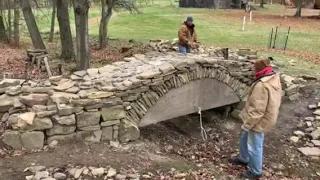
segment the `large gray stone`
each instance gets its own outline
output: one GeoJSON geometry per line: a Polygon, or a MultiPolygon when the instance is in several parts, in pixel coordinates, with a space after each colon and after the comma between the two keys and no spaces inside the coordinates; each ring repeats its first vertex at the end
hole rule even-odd
{"type": "Polygon", "coordinates": [[[85,76],[87,73],[87,71],[83,70],[79,71],[77,71],[73,73],[75,75],[81,77],[85,76]]]}
{"type": "Polygon", "coordinates": [[[58,114],[61,116],[67,116],[72,114],[81,112],[83,108],[84,107],[74,107],[69,105],[61,104],[58,107],[58,114]]]}
{"type": "Polygon", "coordinates": [[[49,98],[50,97],[46,94],[28,94],[30,95],[20,96],[20,101],[30,107],[31,107],[35,105],[46,105],[49,98]]]}
{"type": "Polygon", "coordinates": [[[40,118],[44,117],[47,117],[52,116],[56,114],[57,114],[57,110],[54,110],[50,111],[40,111],[36,113],[37,117],[42,117],[40,118]]]}
{"type": "Polygon", "coordinates": [[[315,140],[320,139],[320,127],[319,127],[310,134],[313,140],[315,140]]]}
{"type": "Polygon", "coordinates": [[[21,133],[21,137],[22,143],[24,148],[31,150],[32,149],[41,149],[43,147],[44,143],[44,133],[40,131],[32,131],[30,132],[26,132],[22,134],[21,133]]]}
{"type": "Polygon", "coordinates": [[[75,94],[79,92],[80,90],[80,88],[78,87],[72,87],[68,89],[64,92],[69,93],[74,93],[75,94]]]}
{"type": "Polygon", "coordinates": [[[53,126],[51,119],[46,117],[44,118],[35,117],[32,123],[33,124],[25,124],[25,126],[23,126],[19,127],[19,131],[25,132],[23,131],[28,131],[43,130],[52,128],[53,126]]]}
{"type": "Polygon", "coordinates": [[[241,117],[240,119],[239,115],[241,111],[237,109],[234,109],[231,113],[231,117],[235,118],[233,119],[241,120],[241,117]]]}
{"type": "Polygon", "coordinates": [[[91,99],[100,99],[109,97],[114,95],[114,92],[107,92],[103,91],[99,91],[97,92],[92,92],[88,94],[88,98],[91,99]]]}
{"type": "Polygon", "coordinates": [[[291,85],[287,88],[285,90],[287,96],[289,96],[294,94],[298,92],[300,87],[298,86],[300,85],[293,84],[291,85]]]}
{"type": "Polygon", "coordinates": [[[119,125],[120,124],[120,120],[115,120],[113,121],[107,121],[101,122],[101,126],[104,127],[108,126],[119,125]]]}
{"type": "Polygon", "coordinates": [[[70,104],[74,106],[78,106],[82,107],[89,106],[101,103],[102,100],[100,99],[71,99],[70,102],[70,104]]]}
{"type": "Polygon", "coordinates": [[[21,92],[22,94],[21,86],[15,86],[13,87],[12,87],[8,89],[7,89],[5,93],[10,96],[15,96],[20,94],[21,92]]]}
{"type": "Polygon", "coordinates": [[[47,142],[49,145],[52,141],[56,140],[60,142],[67,141],[75,140],[76,136],[76,133],[75,132],[67,135],[57,135],[51,136],[47,138],[47,142]]]}
{"type": "Polygon", "coordinates": [[[58,82],[58,86],[54,87],[55,90],[60,91],[64,91],[74,86],[75,83],[71,80],[69,79],[61,79],[59,83],[58,82]]]}
{"type": "Polygon", "coordinates": [[[316,147],[301,147],[303,148],[298,148],[299,151],[303,154],[307,156],[320,156],[320,148],[316,147]]]}
{"type": "Polygon", "coordinates": [[[85,131],[96,131],[101,129],[100,125],[98,123],[97,125],[87,126],[78,128],[78,130],[85,131]]]}
{"type": "Polygon", "coordinates": [[[102,127],[102,134],[101,141],[111,141],[113,138],[113,130],[112,126],[108,126],[110,127],[102,127]]]}
{"type": "Polygon", "coordinates": [[[97,112],[85,112],[76,116],[77,122],[77,127],[79,128],[89,126],[95,125],[99,124],[100,120],[100,117],[101,115],[99,111],[97,112]]]}
{"type": "Polygon", "coordinates": [[[77,131],[77,138],[82,139],[88,142],[100,142],[101,139],[102,131],[100,130],[96,131],[77,131]]]}
{"type": "Polygon", "coordinates": [[[101,111],[103,121],[118,120],[126,117],[125,111],[124,110],[122,106],[112,106],[114,107],[110,107],[102,108],[101,111]]]}
{"type": "Polygon", "coordinates": [[[158,65],[159,70],[163,73],[161,74],[166,74],[175,70],[174,66],[171,64],[167,62],[163,62],[162,64],[158,65]]]}
{"type": "Polygon", "coordinates": [[[317,109],[317,110],[312,113],[316,115],[319,116],[320,116],[320,109],[317,109]]]}
{"type": "Polygon", "coordinates": [[[23,86],[21,90],[22,92],[27,93],[42,93],[46,94],[52,92],[53,90],[53,88],[51,87],[37,87],[23,86]]]}
{"type": "Polygon", "coordinates": [[[0,113],[5,112],[7,112],[12,106],[13,108],[14,98],[5,94],[4,94],[0,96],[0,113]]]}
{"type": "Polygon", "coordinates": [[[59,135],[63,135],[70,134],[74,132],[75,132],[76,128],[76,126],[74,125],[61,125],[57,123],[53,123],[53,127],[49,129],[46,130],[46,135],[48,136],[59,135]]]}
{"type": "Polygon", "coordinates": [[[75,114],[72,114],[68,116],[60,116],[56,115],[51,118],[56,121],[58,123],[62,125],[72,125],[76,124],[76,121],[75,114]]]}
{"type": "Polygon", "coordinates": [[[13,101],[13,109],[25,109],[26,108],[26,104],[25,106],[24,104],[20,102],[19,98],[15,98],[13,101]]]}
{"type": "Polygon", "coordinates": [[[12,131],[8,130],[10,131],[6,131],[4,134],[3,142],[7,145],[13,148],[14,149],[21,149],[22,147],[22,143],[20,133],[17,131],[12,131]]]}
{"type": "Polygon", "coordinates": [[[139,138],[140,136],[140,132],[138,127],[132,122],[126,119],[122,119],[121,122],[119,132],[119,138],[120,142],[125,143],[131,141],[133,141],[139,138]]]}
{"type": "Polygon", "coordinates": [[[80,98],[79,95],[71,93],[59,92],[54,92],[52,96],[51,97],[52,101],[56,103],[63,104],[68,104],[71,99],[78,99],[80,98]]]}
{"type": "Polygon", "coordinates": [[[0,88],[4,88],[12,86],[16,86],[21,84],[21,80],[17,79],[4,79],[0,81],[0,88]]]}
{"type": "Polygon", "coordinates": [[[42,111],[46,111],[47,110],[47,106],[43,105],[34,105],[32,108],[33,111],[37,112],[42,111]]]}
{"type": "Polygon", "coordinates": [[[22,128],[22,129],[29,125],[30,125],[34,124],[34,120],[36,115],[34,112],[25,112],[27,113],[23,113],[18,116],[17,127],[22,128]]]}
{"type": "Polygon", "coordinates": [[[138,75],[137,78],[140,79],[148,79],[156,77],[157,77],[162,73],[157,69],[152,69],[145,71],[138,75]]]}

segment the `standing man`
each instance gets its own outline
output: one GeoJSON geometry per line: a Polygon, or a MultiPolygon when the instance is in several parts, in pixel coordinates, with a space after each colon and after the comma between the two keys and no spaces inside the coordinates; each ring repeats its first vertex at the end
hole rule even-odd
{"type": "Polygon", "coordinates": [[[195,26],[193,23],[193,18],[191,17],[187,17],[186,21],[183,23],[182,24],[178,32],[179,42],[179,52],[182,53],[190,53],[190,48],[196,48],[197,46],[197,36],[195,30],[195,26]]]}
{"type": "Polygon", "coordinates": [[[241,175],[247,179],[259,179],[262,175],[264,133],[268,131],[276,124],[281,102],[282,90],[279,75],[275,73],[273,69],[270,65],[270,59],[264,59],[262,60],[257,60],[254,64],[255,72],[255,79],[248,93],[247,102],[245,107],[239,115],[243,122],[240,140],[240,152],[239,156],[230,158],[228,161],[234,165],[239,165],[248,166],[249,170],[241,175]]]}

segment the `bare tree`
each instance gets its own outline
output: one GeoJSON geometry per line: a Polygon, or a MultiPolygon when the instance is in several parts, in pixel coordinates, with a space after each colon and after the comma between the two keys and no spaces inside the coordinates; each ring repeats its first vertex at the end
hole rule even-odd
{"type": "Polygon", "coordinates": [[[264,6],[264,0],[260,0],[260,7],[263,8],[264,6]]]}
{"type": "Polygon", "coordinates": [[[55,24],[56,12],[57,9],[56,4],[56,0],[52,0],[52,13],[51,22],[51,26],[50,33],[49,42],[52,42],[53,41],[54,33],[55,24]]]}
{"type": "Polygon", "coordinates": [[[20,41],[20,26],[19,28],[20,24],[19,25],[20,17],[20,11],[19,0],[14,0],[14,44],[18,45],[20,41]]]}
{"type": "Polygon", "coordinates": [[[127,10],[131,12],[139,12],[136,6],[135,5],[135,1],[133,0],[101,0],[102,11],[100,24],[99,31],[99,43],[100,49],[102,49],[106,47],[108,43],[108,25],[112,15],[113,11],[113,9],[123,9],[127,10]]]}
{"type": "Polygon", "coordinates": [[[99,44],[101,50],[107,46],[107,38],[108,24],[110,19],[112,15],[112,10],[114,6],[114,0],[101,0],[102,11],[100,24],[99,31],[99,44]]]}
{"type": "Polygon", "coordinates": [[[6,36],[6,31],[3,19],[3,17],[0,13],[0,42],[7,43],[8,41],[7,34],[6,36]]]}
{"type": "Polygon", "coordinates": [[[42,39],[37,25],[35,20],[34,15],[31,8],[30,2],[27,0],[20,0],[20,4],[22,8],[23,13],[26,23],[27,27],[31,37],[34,48],[39,49],[46,49],[46,48],[42,39]]]}
{"type": "Polygon", "coordinates": [[[12,35],[12,21],[11,14],[12,16],[11,9],[11,0],[7,0],[7,4],[8,16],[8,29],[7,27],[8,31],[8,37],[9,41],[11,41],[12,35]]]}
{"type": "Polygon", "coordinates": [[[89,44],[88,23],[88,13],[90,6],[90,0],[75,0],[73,1],[75,17],[76,29],[76,33],[77,53],[77,69],[80,70],[85,70],[89,68],[90,64],[90,53],[89,44]]]}
{"type": "Polygon", "coordinates": [[[8,39],[7,39],[5,26],[3,18],[3,17],[4,1],[2,0],[0,0],[0,42],[7,43],[8,39]]]}
{"type": "Polygon", "coordinates": [[[301,17],[302,9],[303,0],[298,0],[297,9],[297,10],[294,16],[297,17],[301,17]]]}
{"type": "Polygon", "coordinates": [[[61,58],[65,59],[67,59],[65,60],[74,58],[74,49],[73,44],[72,35],[70,27],[69,13],[68,8],[68,1],[64,0],[57,0],[57,14],[59,25],[60,36],[61,46],[61,58]]]}

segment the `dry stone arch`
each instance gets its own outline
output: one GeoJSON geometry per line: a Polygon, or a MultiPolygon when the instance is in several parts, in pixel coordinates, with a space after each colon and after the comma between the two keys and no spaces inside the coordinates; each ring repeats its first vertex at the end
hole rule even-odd
{"type": "Polygon", "coordinates": [[[251,61],[234,53],[229,56],[229,61],[215,55],[213,57],[208,54],[195,54],[185,55],[174,53],[150,53],[145,55],[137,55],[103,67],[74,72],[70,77],[55,76],[48,80],[34,81],[27,81],[7,79],[0,82],[0,112],[2,116],[2,121],[7,123],[9,128],[4,135],[4,143],[16,149],[25,148],[29,149],[40,148],[46,143],[56,140],[80,139],[91,142],[114,141],[128,142],[140,137],[139,127],[171,118],[176,115],[182,115],[196,112],[191,106],[195,104],[200,106],[204,109],[208,109],[238,102],[242,97],[253,77],[253,69],[251,61]],[[162,112],[166,107],[166,103],[171,103],[166,115],[156,112],[158,107],[162,112]],[[178,102],[179,98],[184,98],[183,105],[178,102]],[[178,109],[177,114],[173,111],[178,109]]]}

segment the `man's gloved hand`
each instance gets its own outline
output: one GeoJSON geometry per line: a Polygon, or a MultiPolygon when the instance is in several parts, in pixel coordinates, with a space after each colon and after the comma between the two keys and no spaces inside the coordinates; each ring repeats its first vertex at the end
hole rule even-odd
{"type": "Polygon", "coordinates": [[[249,129],[248,129],[243,125],[242,124],[241,129],[245,131],[249,131],[249,129]]]}
{"type": "Polygon", "coordinates": [[[198,47],[196,43],[195,43],[190,43],[189,46],[193,49],[199,48],[198,47]]]}

